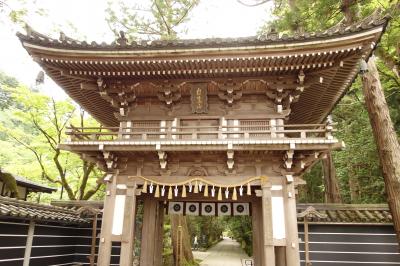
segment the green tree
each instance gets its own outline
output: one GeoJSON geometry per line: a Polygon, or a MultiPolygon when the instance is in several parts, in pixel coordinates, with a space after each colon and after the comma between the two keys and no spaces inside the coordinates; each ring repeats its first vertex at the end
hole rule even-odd
{"type": "Polygon", "coordinates": [[[129,39],[134,40],[141,38],[152,39],[177,39],[179,34],[186,31],[184,25],[189,19],[190,12],[198,4],[200,0],[153,0],[147,1],[146,5],[134,5],[128,4],[124,1],[121,0],[117,1],[109,1],[106,11],[107,15],[106,19],[110,28],[117,37],[120,33],[120,31],[124,31],[129,39]]]}
{"type": "MultiPolygon", "coordinates": [[[[68,123],[82,123],[86,120],[83,113],[78,115],[75,106],[69,101],[57,101],[38,92],[34,92],[23,86],[19,86],[15,88],[9,88],[12,92],[12,101],[19,104],[3,111],[7,116],[0,121],[0,130],[6,134],[8,145],[0,147],[2,156],[2,164],[12,172],[24,174],[23,172],[27,173],[27,176],[40,176],[40,179],[56,185],[60,185],[67,195],[69,199],[74,200],[79,199],[86,200],[92,197],[101,187],[101,179],[104,175],[99,170],[94,163],[85,161],[78,156],[69,152],[60,150],[59,146],[66,138],[64,131],[68,123]],[[31,156],[25,155],[28,150],[31,156]],[[9,152],[10,145],[13,152],[9,152]],[[21,160],[15,165],[12,163],[21,160]],[[14,156],[19,153],[21,156],[14,156]]],[[[90,123],[94,124],[96,122],[92,121],[90,123]]]]}
{"type": "MultiPolygon", "coordinates": [[[[381,82],[379,74],[384,72],[396,82],[398,77],[399,57],[399,24],[400,4],[396,1],[369,1],[347,0],[338,1],[326,0],[316,1],[311,4],[307,1],[302,0],[296,1],[288,0],[277,1],[281,7],[274,9],[278,19],[265,28],[272,27],[288,31],[301,31],[305,29],[309,31],[324,30],[337,24],[347,26],[367,16],[378,16],[382,13],[392,18],[391,24],[382,39],[381,45],[377,52],[382,63],[386,66],[386,70],[378,70],[374,56],[368,61],[368,71],[361,76],[364,100],[366,106],[376,144],[385,185],[388,202],[392,213],[395,228],[400,244],[400,200],[398,196],[400,192],[400,146],[389,113],[393,116],[393,108],[389,108],[383,92],[387,84],[381,82]]],[[[351,177],[353,188],[352,194],[353,198],[358,194],[354,192],[354,179],[351,177]]],[[[355,171],[363,169],[363,166],[357,167],[355,171]]]]}

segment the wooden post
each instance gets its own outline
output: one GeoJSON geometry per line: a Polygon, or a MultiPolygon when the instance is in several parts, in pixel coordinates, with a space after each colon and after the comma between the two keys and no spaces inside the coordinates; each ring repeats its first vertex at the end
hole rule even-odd
{"type": "Polygon", "coordinates": [[[252,232],[253,248],[253,252],[254,266],[264,266],[263,263],[264,259],[263,258],[263,253],[264,253],[262,249],[263,245],[263,235],[262,212],[261,199],[257,197],[252,203],[252,232]]]}
{"type": "Polygon", "coordinates": [[[311,266],[312,264],[310,260],[309,251],[309,238],[308,223],[308,219],[306,216],[304,219],[304,236],[305,254],[305,262],[306,266],[311,266]]]}
{"type": "Polygon", "coordinates": [[[157,207],[158,207],[157,211],[156,228],[156,234],[155,232],[156,238],[155,243],[154,262],[154,266],[162,266],[163,264],[163,256],[162,258],[163,250],[163,249],[164,227],[163,229],[164,221],[164,206],[163,202],[158,202],[157,207]]]}
{"type": "Polygon", "coordinates": [[[91,247],[91,251],[89,257],[90,266],[94,266],[95,265],[96,249],[97,228],[97,223],[98,213],[94,214],[92,224],[92,232],[91,247]]]}
{"type": "Polygon", "coordinates": [[[146,197],[144,200],[144,207],[142,231],[141,251],[140,258],[140,266],[154,266],[155,251],[158,239],[157,234],[157,222],[158,201],[154,198],[146,197]]]}
{"type": "Polygon", "coordinates": [[[34,235],[35,223],[32,219],[29,224],[28,233],[26,243],[26,245],[24,257],[23,266],[29,266],[33,240],[34,235]]]}
{"type": "Polygon", "coordinates": [[[178,226],[177,235],[177,242],[176,240],[177,246],[177,257],[175,263],[176,266],[182,266],[183,264],[183,230],[182,225],[180,225],[178,226]]]}
{"type": "Polygon", "coordinates": [[[295,193],[295,189],[294,182],[285,182],[284,187],[284,207],[285,211],[286,231],[286,261],[287,265],[294,266],[300,266],[299,241],[298,237],[297,216],[296,204],[295,193]]]}
{"type": "Polygon", "coordinates": [[[276,246],[275,249],[276,262],[276,266],[285,266],[287,265],[286,262],[285,247],[283,246],[276,246]]]}
{"type": "Polygon", "coordinates": [[[104,203],[101,231],[99,247],[98,261],[97,264],[99,266],[109,266],[110,262],[112,246],[112,234],[113,218],[115,202],[116,194],[116,189],[117,175],[114,175],[111,181],[107,183],[106,188],[106,195],[104,203]]]}
{"type": "Polygon", "coordinates": [[[272,198],[271,189],[272,185],[268,178],[263,178],[261,183],[262,187],[262,201],[263,235],[264,235],[263,240],[264,244],[263,249],[263,266],[275,266],[275,255],[273,239],[273,235],[272,212],[272,198]]]}
{"type": "Polygon", "coordinates": [[[128,180],[127,185],[127,192],[125,200],[124,218],[122,231],[121,244],[120,266],[132,266],[133,264],[134,252],[133,247],[134,249],[134,236],[135,224],[136,202],[136,181],[132,180],[128,180]]]}

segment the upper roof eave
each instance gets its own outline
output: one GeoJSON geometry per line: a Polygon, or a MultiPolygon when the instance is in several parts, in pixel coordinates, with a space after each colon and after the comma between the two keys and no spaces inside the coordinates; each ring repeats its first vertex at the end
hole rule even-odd
{"type": "Polygon", "coordinates": [[[85,41],[79,41],[64,37],[62,40],[54,39],[29,29],[27,30],[27,34],[17,33],[17,34],[24,46],[28,49],[40,50],[44,52],[68,55],[69,54],[78,55],[115,56],[139,55],[143,57],[147,55],[166,55],[170,54],[175,56],[187,52],[239,52],[249,50],[270,50],[283,49],[287,50],[300,49],[306,47],[315,49],[315,45],[322,45],[327,46],[341,42],[348,43],[366,36],[374,36],[377,40],[387,23],[387,18],[373,19],[369,18],[347,27],[335,27],[323,32],[309,33],[304,33],[300,35],[288,36],[284,34],[280,36],[276,33],[266,35],[261,37],[223,38],[193,39],[168,41],[164,40],[133,42],[120,44],[116,42],[109,44],[92,42],[90,44],[85,41]]]}

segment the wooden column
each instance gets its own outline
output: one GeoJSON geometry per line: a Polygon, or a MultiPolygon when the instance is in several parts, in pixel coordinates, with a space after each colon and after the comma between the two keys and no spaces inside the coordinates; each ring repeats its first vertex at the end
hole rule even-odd
{"type": "Polygon", "coordinates": [[[296,202],[295,193],[295,189],[294,182],[289,182],[284,185],[284,202],[286,229],[286,259],[287,265],[294,266],[300,266],[299,242],[297,220],[296,202]]]}
{"type": "Polygon", "coordinates": [[[28,233],[27,238],[25,251],[24,256],[23,266],[29,266],[33,240],[34,235],[35,223],[32,219],[29,224],[28,233]]]}
{"type": "Polygon", "coordinates": [[[109,266],[110,262],[112,246],[112,234],[113,218],[115,202],[116,194],[116,188],[117,176],[115,175],[110,182],[106,183],[106,196],[104,202],[101,231],[99,247],[98,261],[97,264],[99,266],[109,266]]]}
{"type": "Polygon", "coordinates": [[[272,185],[268,178],[263,178],[261,182],[262,182],[262,201],[263,235],[263,262],[263,266],[275,266],[275,255],[273,239],[273,235],[272,212],[272,196],[271,189],[272,185]]]}
{"type": "Polygon", "coordinates": [[[142,231],[141,251],[140,258],[140,266],[154,266],[155,250],[157,243],[155,243],[159,240],[157,234],[158,233],[156,229],[157,227],[158,202],[155,198],[151,197],[146,197],[144,200],[144,207],[142,231]]]}
{"type": "Polygon", "coordinates": [[[256,198],[252,203],[252,234],[253,248],[253,252],[254,266],[264,266],[263,263],[264,259],[263,258],[263,252],[264,254],[262,247],[264,246],[263,243],[263,234],[262,213],[261,198],[256,198]]]}
{"type": "Polygon", "coordinates": [[[276,266],[285,266],[287,265],[286,262],[285,247],[283,246],[276,246],[275,249],[276,262],[276,266]]]}
{"type": "Polygon", "coordinates": [[[136,181],[128,179],[127,184],[127,191],[125,201],[124,218],[122,232],[121,243],[120,266],[133,266],[134,250],[134,238],[135,224],[136,202],[136,181]]]}
{"type": "Polygon", "coordinates": [[[156,223],[156,239],[155,244],[156,244],[155,248],[154,259],[154,266],[163,266],[162,256],[163,252],[163,248],[164,230],[163,226],[164,224],[164,206],[163,202],[158,202],[158,209],[156,223]]]}

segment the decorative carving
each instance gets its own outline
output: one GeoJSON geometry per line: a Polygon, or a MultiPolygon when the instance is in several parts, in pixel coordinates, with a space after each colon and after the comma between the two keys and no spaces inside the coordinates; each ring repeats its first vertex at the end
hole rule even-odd
{"type": "Polygon", "coordinates": [[[242,96],[242,88],[243,84],[234,82],[231,78],[226,82],[218,84],[219,90],[219,91],[218,95],[220,99],[226,101],[228,105],[228,106],[232,106],[234,101],[240,99],[242,96]]]}
{"type": "Polygon", "coordinates": [[[187,176],[197,176],[199,177],[208,176],[208,174],[207,170],[203,167],[198,166],[194,166],[190,168],[189,169],[187,173],[187,176]]]}
{"type": "Polygon", "coordinates": [[[126,46],[128,44],[128,40],[125,36],[125,32],[121,31],[119,32],[120,34],[120,36],[117,40],[116,38],[116,43],[121,46],[126,46]]]}
{"type": "Polygon", "coordinates": [[[153,86],[159,87],[159,90],[157,94],[159,100],[165,102],[165,103],[169,108],[181,98],[181,94],[179,90],[179,85],[171,83],[167,81],[157,86],[158,85],[153,84],[153,86]]]}
{"type": "Polygon", "coordinates": [[[118,157],[113,154],[114,153],[108,152],[103,152],[103,157],[105,161],[106,165],[106,166],[109,171],[117,168],[117,165],[118,157]]]}
{"type": "Polygon", "coordinates": [[[191,91],[191,101],[192,113],[196,114],[200,114],[207,113],[208,111],[208,106],[207,87],[207,83],[192,83],[191,86],[192,86],[191,91]]]}
{"type": "Polygon", "coordinates": [[[300,70],[297,80],[297,84],[295,89],[291,88],[286,88],[285,84],[271,84],[267,83],[267,89],[266,94],[268,98],[275,102],[276,106],[276,111],[279,113],[287,112],[287,116],[290,112],[291,104],[299,100],[300,94],[304,91],[305,85],[305,75],[303,71],[304,70],[300,70]]]}
{"type": "Polygon", "coordinates": [[[227,165],[229,170],[233,170],[234,164],[234,151],[232,150],[228,150],[227,153],[227,165]]]}
{"type": "Polygon", "coordinates": [[[114,107],[119,109],[120,116],[126,116],[130,109],[136,101],[135,86],[136,88],[140,83],[131,84],[127,84],[120,81],[109,85],[107,85],[101,77],[98,77],[97,83],[99,90],[100,96],[107,101],[114,107]]]}
{"type": "Polygon", "coordinates": [[[167,153],[164,151],[158,150],[157,152],[159,159],[161,169],[166,169],[167,165],[167,153]]]}
{"type": "Polygon", "coordinates": [[[294,150],[290,150],[286,151],[284,158],[284,165],[286,169],[291,169],[293,164],[294,150]]]}

